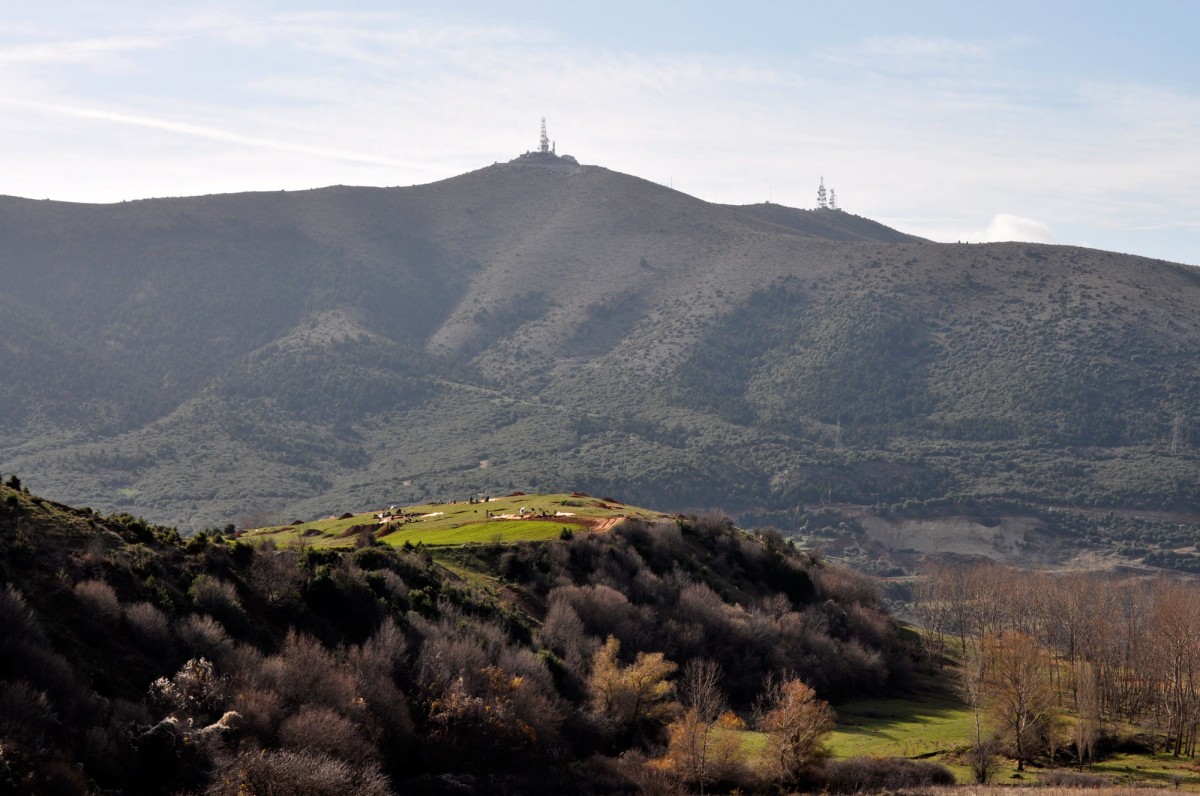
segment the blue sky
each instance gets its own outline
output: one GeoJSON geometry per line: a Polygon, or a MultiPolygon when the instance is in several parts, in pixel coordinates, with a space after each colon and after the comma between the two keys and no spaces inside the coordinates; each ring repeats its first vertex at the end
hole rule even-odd
{"type": "Polygon", "coordinates": [[[813,206],[819,178],[835,188],[844,209],[935,240],[1029,240],[1091,246],[1200,265],[1200,2],[781,2],[700,3],[575,2],[170,2],[48,2],[6,10],[0,31],[0,194],[104,203],[142,197],[319,187],[328,184],[407,185],[429,182],[510,158],[535,145],[539,119],[545,116],[560,151],[718,202],[813,206]]]}

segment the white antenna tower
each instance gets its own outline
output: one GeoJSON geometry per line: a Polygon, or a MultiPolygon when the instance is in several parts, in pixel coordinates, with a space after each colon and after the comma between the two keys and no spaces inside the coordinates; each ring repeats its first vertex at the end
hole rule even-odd
{"type": "Polygon", "coordinates": [[[543,154],[546,154],[550,153],[550,145],[546,127],[546,121],[544,117],[541,120],[541,128],[539,152],[543,154]]]}
{"type": "Polygon", "coordinates": [[[829,188],[829,209],[836,210],[838,209],[836,199],[835,192],[833,188],[829,188]]]}
{"type": "Polygon", "coordinates": [[[822,175],[818,193],[818,209],[827,209],[828,205],[826,195],[826,188],[825,188],[822,175]]]}

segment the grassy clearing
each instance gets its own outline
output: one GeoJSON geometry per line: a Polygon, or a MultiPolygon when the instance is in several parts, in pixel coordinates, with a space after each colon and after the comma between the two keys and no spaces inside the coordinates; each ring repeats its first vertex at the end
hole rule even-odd
{"type": "MultiPolygon", "coordinates": [[[[922,679],[922,691],[910,698],[864,699],[836,705],[837,725],[826,742],[834,758],[895,756],[937,762],[952,771],[961,785],[971,784],[971,771],[959,761],[958,754],[969,745],[973,733],[974,719],[972,710],[948,692],[937,677],[922,679]]],[[[1166,755],[1134,754],[1116,754],[1085,768],[1085,773],[1107,779],[1115,787],[1103,790],[1088,790],[1089,794],[1123,794],[1119,786],[1137,786],[1137,794],[1148,794],[1147,787],[1200,792],[1200,761],[1166,755]]],[[[1015,787],[1037,785],[1045,776],[1068,768],[1048,769],[1033,767],[1018,773],[1014,760],[1000,759],[992,781],[1010,795],[1015,787]]],[[[760,760],[765,750],[766,738],[761,732],[748,731],[743,734],[742,748],[751,761],[760,760]]],[[[1061,789],[1039,787],[1038,793],[1044,796],[1061,789]]],[[[994,791],[995,787],[981,789],[980,793],[994,791]]]]}
{"type": "Polygon", "coordinates": [[[938,792],[947,796],[1017,796],[1021,794],[1036,794],[1036,796],[1079,796],[1083,794],[1090,796],[1165,796],[1176,791],[1152,787],[1139,787],[1117,786],[1083,790],[1079,788],[1061,787],[1018,787],[997,785],[979,787],[975,786],[948,789],[938,792]]]}
{"type": "Polygon", "coordinates": [[[837,706],[837,727],[830,737],[829,744],[836,757],[883,756],[914,757],[945,754],[966,744],[971,735],[973,724],[973,715],[969,707],[948,698],[937,698],[928,700],[894,699],[858,700],[837,706]]]}
{"type": "Polygon", "coordinates": [[[414,544],[421,542],[427,546],[461,545],[468,543],[507,543],[521,541],[535,541],[558,538],[564,529],[581,533],[585,526],[547,520],[488,520],[459,526],[439,529],[425,529],[408,525],[380,540],[395,547],[408,542],[414,544]]]}
{"type": "MultiPolygon", "coordinates": [[[[395,523],[395,530],[382,538],[385,543],[397,545],[422,543],[427,546],[449,546],[473,543],[533,541],[557,538],[565,528],[578,533],[587,529],[587,521],[623,517],[661,519],[667,516],[661,513],[581,495],[549,494],[545,495],[517,495],[495,498],[486,503],[453,502],[406,506],[398,509],[411,516],[408,522],[395,523]],[[534,517],[529,519],[518,519],[522,507],[534,517]],[[550,516],[559,515],[557,520],[540,519],[543,513],[550,516]]],[[[348,546],[353,543],[352,530],[362,526],[379,527],[376,510],[344,516],[331,517],[295,525],[259,529],[246,534],[250,542],[271,540],[280,545],[306,544],[316,547],[348,546]]]]}
{"type": "Polygon", "coordinates": [[[1149,783],[1158,786],[1200,791],[1200,761],[1174,757],[1164,754],[1157,755],[1135,754],[1115,754],[1087,768],[1087,772],[1103,776],[1117,784],[1140,784],[1149,783]]]}

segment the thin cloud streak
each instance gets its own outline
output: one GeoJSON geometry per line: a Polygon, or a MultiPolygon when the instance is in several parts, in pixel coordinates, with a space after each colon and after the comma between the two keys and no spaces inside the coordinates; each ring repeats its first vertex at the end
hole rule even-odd
{"type": "Polygon", "coordinates": [[[218,141],[288,153],[310,155],[353,162],[418,170],[431,170],[424,164],[361,153],[330,149],[263,138],[194,124],[116,112],[0,98],[0,104],[26,108],[66,116],[140,127],[218,141]]]}

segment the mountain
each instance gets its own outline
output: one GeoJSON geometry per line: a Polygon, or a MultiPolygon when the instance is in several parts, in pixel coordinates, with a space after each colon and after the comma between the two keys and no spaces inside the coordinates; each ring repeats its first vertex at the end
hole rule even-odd
{"type": "Polygon", "coordinates": [[[744,521],[813,531],[816,506],[833,503],[852,530],[860,513],[894,523],[921,515],[1019,515],[1051,533],[1099,534],[1114,545],[1108,514],[1169,527],[1190,523],[1200,484],[1196,408],[1200,403],[1200,272],[1186,266],[1076,247],[1027,244],[952,245],[921,240],[842,211],[711,204],[636,177],[553,158],[519,158],[433,184],[408,188],[350,188],[149,200],[101,206],[0,198],[0,466],[58,500],[129,512],[185,528],[304,519],[374,506],[506,491],[571,488],[679,509],[723,505],[744,521]],[[1052,521],[1052,509],[1077,509],[1088,530],[1052,521]]]}

